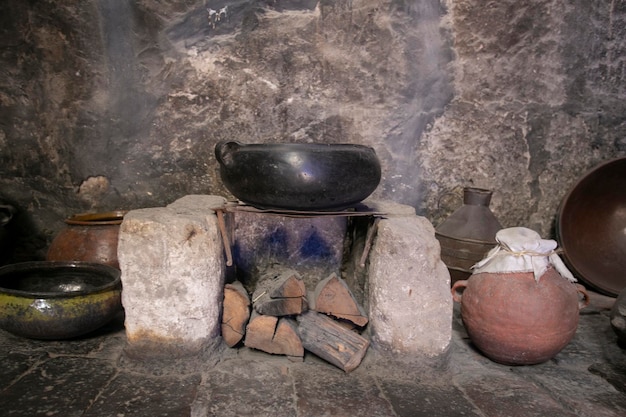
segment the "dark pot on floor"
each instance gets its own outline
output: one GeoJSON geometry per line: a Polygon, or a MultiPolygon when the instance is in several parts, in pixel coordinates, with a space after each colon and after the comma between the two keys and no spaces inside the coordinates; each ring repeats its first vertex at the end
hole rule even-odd
{"type": "Polygon", "coordinates": [[[381,167],[375,152],[372,148],[360,145],[344,144],[243,144],[236,142],[220,142],[215,149],[216,158],[220,165],[221,178],[226,188],[237,198],[245,203],[262,208],[272,208],[296,210],[324,210],[345,208],[360,202],[371,194],[379,184],[381,177],[381,167]]]}
{"type": "Polygon", "coordinates": [[[10,239],[9,238],[7,231],[5,227],[9,224],[15,214],[16,210],[13,206],[9,205],[0,205],[0,250],[4,251],[5,248],[10,239]]]}

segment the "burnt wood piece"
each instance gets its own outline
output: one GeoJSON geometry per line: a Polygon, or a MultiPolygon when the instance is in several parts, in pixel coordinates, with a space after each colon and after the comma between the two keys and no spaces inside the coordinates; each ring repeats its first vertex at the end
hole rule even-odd
{"type": "Polygon", "coordinates": [[[265,273],[260,277],[255,290],[252,296],[253,307],[256,312],[263,315],[280,316],[295,315],[300,314],[308,309],[308,305],[306,297],[306,289],[301,277],[297,272],[290,269],[274,269],[265,273]]]}
{"type": "Polygon", "coordinates": [[[368,323],[368,319],[364,310],[357,302],[346,282],[334,273],[318,283],[315,290],[312,295],[311,305],[311,309],[340,319],[344,319],[349,321],[360,327],[364,326],[368,323]]]}
{"type": "Polygon", "coordinates": [[[247,324],[250,317],[250,308],[251,302],[248,294],[239,280],[225,285],[224,294],[223,309],[221,331],[222,337],[226,344],[230,347],[237,345],[244,337],[247,324]]]}
{"type": "Polygon", "coordinates": [[[245,340],[244,341],[245,346],[263,351],[268,353],[285,355],[291,357],[297,357],[302,358],[304,355],[304,349],[301,341],[296,329],[297,325],[294,319],[284,317],[280,318],[273,316],[261,315],[255,312],[253,312],[247,327],[245,340]]]}
{"type": "Polygon", "coordinates": [[[346,328],[336,322],[331,318],[323,314],[310,310],[297,317],[298,324],[298,331],[304,348],[314,354],[343,370],[348,373],[358,367],[366,353],[370,343],[368,340],[357,333],[346,328]]]}

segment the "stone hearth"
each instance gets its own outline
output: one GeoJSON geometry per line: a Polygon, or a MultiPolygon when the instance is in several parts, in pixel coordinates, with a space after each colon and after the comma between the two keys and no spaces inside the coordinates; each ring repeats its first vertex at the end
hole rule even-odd
{"type": "Polygon", "coordinates": [[[129,211],[121,227],[118,252],[124,289],[122,301],[126,312],[127,356],[143,359],[163,357],[185,357],[197,355],[220,342],[220,318],[224,283],[235,278],[247,280],[266,262],[279,262],[300,271],[308,288],[334,271],[342,274],[366,309],[370,320],[367,329],[373,349],[383,352],[414,357],[437,357],[447,350],[451,336],[452,305],[449,274],[440,258],[440,251],[431,222],[417,215],[412,207],[390,202],[365,201],[376,214],[358,218],[330,216],[293,218],[259,213],[228,213],[226,224],[234,266],[228,266],[216,211],[227,202],[222,196],[188,195],[167,206],[129,211]]]}

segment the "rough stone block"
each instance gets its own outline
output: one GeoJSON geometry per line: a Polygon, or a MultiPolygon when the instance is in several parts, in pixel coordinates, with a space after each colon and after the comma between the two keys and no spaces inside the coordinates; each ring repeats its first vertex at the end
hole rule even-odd
{"type": "Polygon", "coordinates": [[[184,356],[198,352],[220,334],[219,319],[222,301],[225,270],[222,243],[217,223],[217,217],[212,209],[224,203],[224,198],[213,196],[187,196],[166,207],[135,210],[128,212],[121,226],[118,249],[123,288],[122,299],[126,314],[125,324],[128,341],[127,353],[133,356],[184,356]]]}
{"type": "Polygon", "coordinates": [[[452,301],[450,293],[450,275],[440,257],[440,246],[434,235],[434,226],[426,219],[416,215],[385,218],[380,220],[375,240],[370,254],[369,275],[369,302],[370,330],[373,346],[382,350],[400,354],[433,357],[445,352],[451,340],[452,301]]]}

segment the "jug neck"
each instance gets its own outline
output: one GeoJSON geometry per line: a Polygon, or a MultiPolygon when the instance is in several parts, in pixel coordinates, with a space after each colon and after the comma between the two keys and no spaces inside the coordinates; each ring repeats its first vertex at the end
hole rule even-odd
{"type": "Polygon", "coordinates": [[[465,187],[463,191],[464,191],[464,196],[463,201],[465,205],[489,206],[491,199],[492,195],[492,191],[485,189],[470,187],[465,187]]]}

